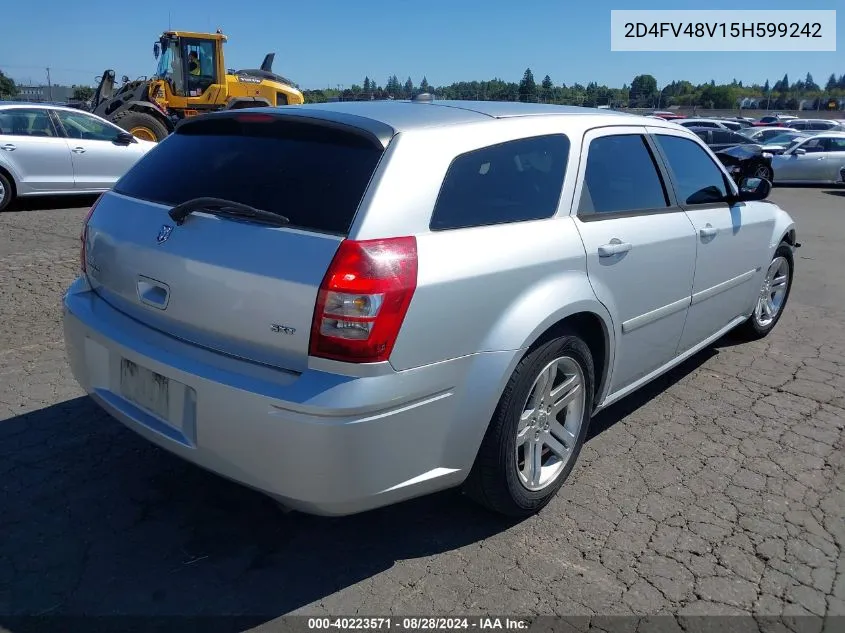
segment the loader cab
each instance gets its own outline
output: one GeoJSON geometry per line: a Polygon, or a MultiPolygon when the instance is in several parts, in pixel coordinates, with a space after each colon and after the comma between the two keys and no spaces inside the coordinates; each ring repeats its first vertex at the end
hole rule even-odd
{"type": "Polygon", "coordinates": [[[221,34],[207,34],[176,32],[165,32],[154,46],[154,52],[158,60],[156,78],[167,83],[173,96],[187,100],[203,96],[213,86],[225,86],[225,72],[221,47],[226,38],[221,34]],[[194,60],[198,67],[194,67],[194,60]]]}

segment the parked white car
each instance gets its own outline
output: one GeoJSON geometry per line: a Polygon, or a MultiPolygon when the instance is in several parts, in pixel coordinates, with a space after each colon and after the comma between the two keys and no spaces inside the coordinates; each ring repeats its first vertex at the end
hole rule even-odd
{"type": "Polygon", "coordinates": [[[109,190],[126,171],[157,144],[136,138],[104,119],[73,108],[42,104],[11,103],[0,105],[0,211],[4,210],[15,198],[44,195],[66,195],[99,193],[109,190]]]}

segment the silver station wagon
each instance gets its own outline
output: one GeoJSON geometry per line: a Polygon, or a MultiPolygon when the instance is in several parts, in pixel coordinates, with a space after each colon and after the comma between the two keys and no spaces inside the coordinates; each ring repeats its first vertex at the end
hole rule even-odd
{"type": "Polygon", "coordinates": [[[777,325],[790,292],[796,234],[791,216],[766,199],[769,181],[753,179],[736,186],[713,154],[693,132],[672,123],[608,111],[517,103],[433,101],[424,97],[413,101],[326,104],[222,112],[189,119],[133,167],[90,211],[81,234],[81,274],[64,296],[64,333],[75,378],[101,407],[141,436],[204,468],[273,496],[286,507],[323,515],[351,514],[456,486],[494,511],[516,516],[534,513],[552,499],[575,465],[592,417],[735,328],[749,339],[763,337],[777,325]]]}

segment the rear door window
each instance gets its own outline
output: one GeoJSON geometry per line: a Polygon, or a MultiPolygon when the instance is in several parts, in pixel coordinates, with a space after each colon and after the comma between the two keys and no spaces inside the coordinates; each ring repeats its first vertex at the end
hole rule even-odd
{"type": "Polygon", "coordinates": [[[136,164],[115,186],[115,191],[132,197],[171,206],[199,197],[214,197],[238,202],[285,216],[291,220],[291,227],[342,235],[348,233],[361,200],[384,151],[380,144],[351,131],[272,116],[246,119],[248,115],[237,118],[213,118],[188,124],[164,140],[136,164]]]}
{"type": "Polygon", "coordinates": [[[579,216],[598,214],[656,210],[668,208],[669,202],[665,187],[646,139],[640,134],[617,134],[597,138],[589,144],[583,187],[578,209],[579,216]]]}
{"type": "Polygon", "coordinates": [[[45,137],[55,137],[59,136],[48,113],[45,109],[9,108],[0,111],[0,134],[20,136],[45,137]]]}
{"type": "Polygon", "coordinates": [[[570,141],[565,135],[557,134],[510,141],[460,155],[451,164],[444,179],[430,222],[430,230],[445,230],[543,219],[551,217],[557,210],[568,159],[570,141]]]}

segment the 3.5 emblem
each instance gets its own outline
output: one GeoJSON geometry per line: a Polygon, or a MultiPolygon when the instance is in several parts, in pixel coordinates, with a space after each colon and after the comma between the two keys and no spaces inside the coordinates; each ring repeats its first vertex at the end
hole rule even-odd
{"type": "Polygon", "coordinates": [[[289,326],[278,324],[273,323],[271,326],[271,331],[275,333],[280,333],[288,335],[292,335],[296,332],[295,328],[289,326]]]}
{"type": "Polygon", "coordinates": [[[162,225],[157,236],[157,243],[162,244],[168,240],[172,232],[173,227],[169,225],[162,225]]]}

